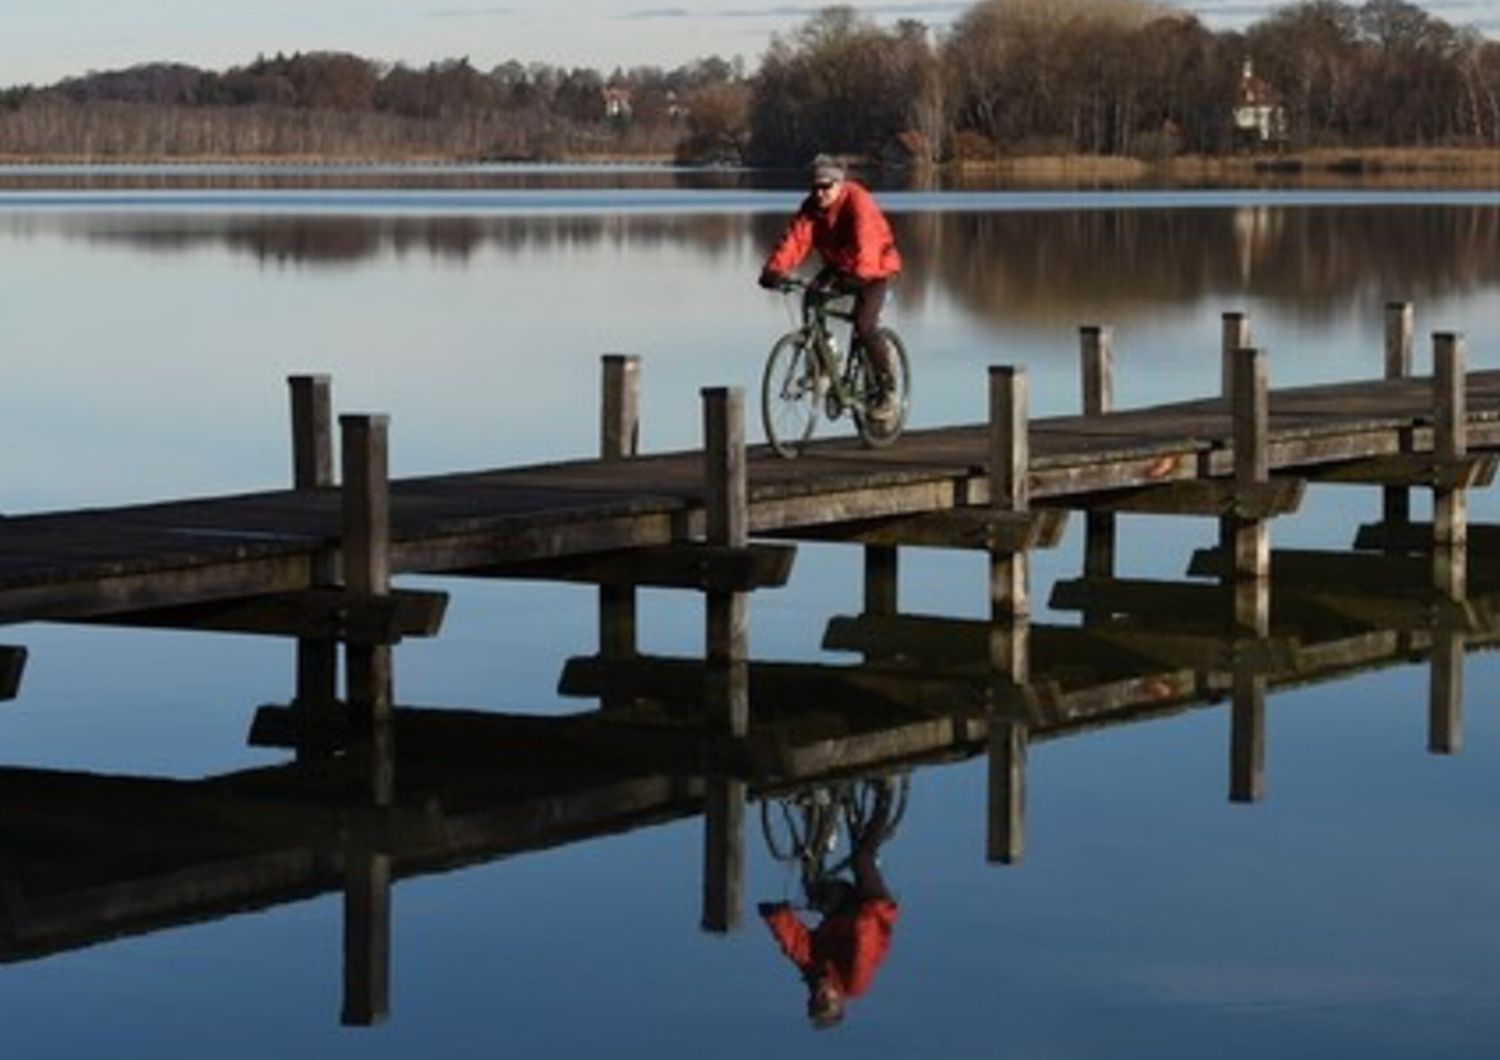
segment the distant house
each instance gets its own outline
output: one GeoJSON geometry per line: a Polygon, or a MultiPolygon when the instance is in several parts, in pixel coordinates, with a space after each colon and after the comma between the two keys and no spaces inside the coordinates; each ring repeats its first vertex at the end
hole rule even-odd
{"type": "Polygon", "coordinates": [[[1286,110],[1274,88],[1254,73],[1252,60],[1246,57],[1237,89],[1233,118],[1237,132],[1243,141],[1258,145],[1281,143],[1286,139],[1287,125],[1286,110]]]}
{"type": "Polygon", "coordinates": [[[606,117],[613,119],[630,119],[632,112],[631,90],[627,87],[619,86],[609,86],[602,90],[603,101],[606,117]]]}

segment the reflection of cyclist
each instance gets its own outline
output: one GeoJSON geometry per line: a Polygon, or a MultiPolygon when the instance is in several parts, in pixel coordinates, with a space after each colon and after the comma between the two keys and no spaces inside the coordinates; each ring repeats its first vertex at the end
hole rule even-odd
{"type": "Polygon", "coordinates": [[[788,902],[762,903],[758,909],[782,951],[797,966],[808,989],[807,1015],[816,1027],[828,1027],[842,1021],[846,999],[865,994],[887,953],[899,908],[887,889],[877,863],[878,848],[890,832],[892,817],[891,790],[883,787],[866,825],[850,839],[854,846],[850,863],[854,879],[820,879],[808,885],[808,904],[823,917],[811,930],[797,917],[788,902]]]}
{"type": "Polygon", "coordinates": [[[854,336],[867,352],[881,387],[879,398],[869,407],[871,417],[888,420],[897,414],[893,356],[877,330],[889,280],[900,271],[902,264],[889,224],[867,189],[846,177],[843,168],[827,155],[818,155],[811,164],[812,187],[762,270],[759,283],[771,289],[797,268],[815,248],[825,264],[814,285],[832,294],[853,294],[854,336]]]}

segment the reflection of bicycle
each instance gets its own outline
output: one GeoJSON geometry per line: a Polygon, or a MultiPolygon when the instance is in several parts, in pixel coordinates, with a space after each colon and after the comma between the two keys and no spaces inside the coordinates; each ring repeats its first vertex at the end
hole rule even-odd
{"type": "Polygon", "coordinates": [[[804,893],[811,902],[826,889],[824,885],[846,871],[865,839],[878,835],[880,843],[892,837],[905,812],[909,797],[910,779],[908,775],[843,781],[807,789],[783,797],[761,801],[762,831],[772,858],[798,867],[804,893]]]}
{"type": "Polygon", "coordinates": [[[813,435],[820,412],[832,421],[850,412],[863,443],[874,448],[888,445],[900,435],[909,411],[910,369],[905,344],[888,326],[878,329],[892,357],[894,415],[880,418],[869,413],[882,389],[862,344],[851,338],[849,353],[841,357],[829,319],[853,321],[852,311],[848,307],[834,308],[830,304],[846,295],[821,289],[795,277],[781,282],[781,291],[802,290],[802,325],[782,336],[773,346],[767,360],[762,383],[762,415],[767,438],[774,450],[783,457],[794,458],[813,435]]]}

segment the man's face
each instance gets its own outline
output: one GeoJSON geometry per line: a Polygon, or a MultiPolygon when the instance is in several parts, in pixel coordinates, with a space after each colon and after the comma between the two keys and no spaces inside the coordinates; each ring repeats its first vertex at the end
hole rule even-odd
{"type": "Polygon", "coordinates": [[[819,206],[826,209],[837,200],[842,188],[842,182],[837,180],[820,179],[815,181],[812,186],[813,193],[819,206]]]}

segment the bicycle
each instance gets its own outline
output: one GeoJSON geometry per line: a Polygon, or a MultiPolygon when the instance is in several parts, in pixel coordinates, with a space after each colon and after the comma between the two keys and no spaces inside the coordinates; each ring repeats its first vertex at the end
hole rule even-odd
{"type": "Polygon", "coordinates": [[[784,458],[795,458],[814,434],[819,413],[834,421],[849,412],[863,444],[874,449],[894,443],[905,425],[910,403],[910,367],[905,343],[894,330],[884,326],[878,330],[892,356],[896,410],[893,416],[882,418],[870,415],[868,409],[881,389],[862,344],[851,338],[847,355],[841,355],[830,321],[837,320],[853,323],[853,310],[830,305],[849,294],[822,289],[800,278],[788,278],[777,287],[784,293],[802,290],[801,325],[777,339],[768,356],[762,380],[762,416],[767,439],[774,451],[784,458]]]}
{"type": "Polygon", "coordinates": [[[761,801],[761,827],[769,851],[776,861],[797,865],[803,893],[809,903],[816,904],[816,897],[826,891],[825,884],[849,869],[858,844],[878,824],[882,829],[882,842],[891,838],[904,815],[910,792],[910,775],[837,782],[804,789],[788,796],[761,801]],[[833,856],[842,844],[848,849],[842,857],[833,856]]]}

